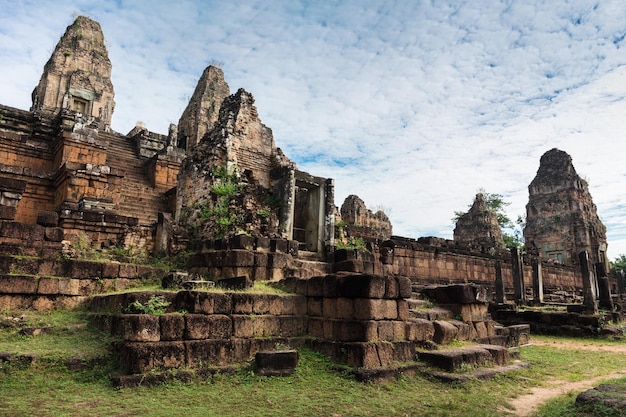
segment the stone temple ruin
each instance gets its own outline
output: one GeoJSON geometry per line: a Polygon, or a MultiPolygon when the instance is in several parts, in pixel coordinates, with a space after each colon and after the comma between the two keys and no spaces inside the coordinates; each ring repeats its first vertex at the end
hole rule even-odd
{"type": "Polygon", "coordinates": [[[566,300],[574,306],[566,319],[581,316],[578,332],[599,331],[604,316],[597,314],[597,298],[619,301],[614,286],[624,292],[623,278],[606,276],[606,237],[585,183],[576,175],[568,155],[555,149],[543,155],[537,176],[530,186],[526,238],[533,250],[524,256],[504,249],[500,232],[479,194],[469,214],[459,219],[452,240],[430,237],[416,239],[393,236],[390,219],[382,211],[372,212],[358,196],[350,195],[339,209],[335,206],[333,180],[304,173],[276,146],[271,129],[260,122],[252,95],[241,88],[232,95],[221,69],[210,65],[203,73],[185,111],[165,135],[153,132],[139,124],[126,135],[110,130],[115,105],[110,63],[99,23],[79,16],[61,37],[34,92],[30,111],[0,105],[0,310],[89,307],[94,324],[122,338],[115,348],[124,375],[117,381],[123,385],[146,380],[146,372],[184,368],[207,372],[246,362],[257,353],[272,351],[276,345],[307,346],[355,369],[362,379],[373,377],[367,370],[413,372],[416,359],[448,371],[456,371],[463,361],[498,364],[509,361],[507,347],[527,343],[530,330],[544,331],[541,318],[517,313],[510,299],[519,304],[566,300]],[[143,314],[130,306],[159,298],[165,307],[163,315],[143,314]],[[456,340],[480,343],[448,354],[425,350],[456,340]],[[149,259],[185,260],[177,269],[167,271],[149,259]],[[277,289],[269,295],[244,290],[261,281],[277,289]],[[133,287],[145,288],[146,283],[158,284],[167,290],[130,291],[133,287]],[[358,240],[363,247],[349,246],[358,240]]]}

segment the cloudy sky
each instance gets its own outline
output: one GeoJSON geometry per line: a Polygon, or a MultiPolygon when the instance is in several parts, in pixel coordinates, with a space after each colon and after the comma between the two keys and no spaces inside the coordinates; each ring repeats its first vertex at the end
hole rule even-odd
{"type": "Polygon", "coordinates": [[[555,146],[571,155],[578,173],[587,180],[600,217],[607,227],[610,259],[626,252],[626,3],[621,0],[520,1],[384,0],[264,0],[210,1],[106,0],[94,1],[0,0],[0,103],[23,109],[31,107],[30,96],[58,39],[77,14],[85,14],[102,24],[113,69],[116,105],[112,129],[125,134],[140,120],[152,131],[167,133],[167,125],[177,122],[205,66],[220,62],[232,92],[242,87],[254,95],[261,121],[273,130],[276,143],[300,168],[314,175],[335,178],[337,206],[350,194],[358,194],[371,209],[383,208],[391,218],[395,234],[409,237],[432,236],[452,238],[454,212],[467,209],[479,189],[501,194],[512,204],[506,209],[512,219],[524,213],[528,197],[527,186],[535,176],[541,155],[555,146]]]}

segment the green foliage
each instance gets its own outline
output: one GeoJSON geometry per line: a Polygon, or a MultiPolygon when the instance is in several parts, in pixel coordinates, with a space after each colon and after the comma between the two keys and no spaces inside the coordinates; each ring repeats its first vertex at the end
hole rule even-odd
{"type": "Polygon", "coordinates": [[[271,212],[268,208],[265,208],[257,210],[256,214],[260,217],[264,218],[268,218],[271,214],[271,212]]]}
{"type": "Polygon", "coordinates": [[[129,305],[129,311],[137,312],[143,314],[147,314],[160,315],[164,313],[169,306],[171,302],[166,301],[163,296],[153,296],[144,304],[137,300],[129,305]]]}
{"type": "Polygon", "coordinates": [[[339,249],[350,249],[367,250],[365,242],[362,237],[349,237],[347,242],[345,243],[339,240],[337,241],[336,246],[339,249]]]}
{"type": "Polygon", "coordinates": [[[621,254],[616,258],[610,262],[611,272],[615,272],[619,270],[626,272],[626,256],[625,254],[621,254]]]}
{"type": "Polygon", "coordinates": [[[219,196],[227,197],[235,195],[238,191],[238,185],[233,182],[228,181],[226,182],[220,182],[213,185],[212,188],[213,193],[219,196]]]}

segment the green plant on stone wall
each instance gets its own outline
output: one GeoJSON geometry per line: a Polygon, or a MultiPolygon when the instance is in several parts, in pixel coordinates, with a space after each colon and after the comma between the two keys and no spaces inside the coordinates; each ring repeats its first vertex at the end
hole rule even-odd
{"type": "Polygon", "coordinates": [[[340,242],[342,241],[337,241],[337,248],[340,249],[350,249],[367,250],[365,242],[362,237],[349,237],[346,243],[340,242]]]}
{"type": "Polygon", "coordinates": [[[171,303],[165,300],[163,296],[152,296],[146,303],[142,303],[137,300],[130,304],[128,308],[129,311],[137,312],[141,314],[147,314],[160,315],[164,313],[171,303]]]}

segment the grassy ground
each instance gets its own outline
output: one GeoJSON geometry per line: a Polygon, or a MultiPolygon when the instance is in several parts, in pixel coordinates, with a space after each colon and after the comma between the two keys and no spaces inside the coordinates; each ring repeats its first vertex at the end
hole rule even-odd
{"type": "MultiPolygon", "coordinates": [[[[517,371],[490,381],[475,381],[463,384],[445,384],[418,376],[401,378],[397,381],[378,384],[357,383],[351,376],[331,370],[333,363],[315,352],[301,350],[301,362],[294,376],[283,378],[256,377],[247,366],[232,376],[219,375],[208,381],[198,381],[185,384],[174,382],[150,388],[118,389],[111,385],[109,375],[116,371],[109,357],[110,340],[107,336],[85,325],[86,315],[80,312],[58,312],[51,314],[28,314],[18,321],[9,313],[0,314],[0,352],[35,353],[40,357],[32,367],[26,367],[15,364],[0,364],[0,415],[5,416],[237,416],[335,416],[505,416],[508,400],[549,379],[578,380],[607,374],[626,367],[626,354],[573,349],[562,351],[550,346],[527,347],[522,350],[522,358],[531,364],[531,368],[517,371]],[[53,333],[36,336],[22,336],[14,323],[55,327],[53,333]],[[88,369],[71,372],[66,365],[67,358],[80,357],[88,369]]],[[[575,412],[572,405],[575,397],[571,396],[549,402],[537,416],[573,416],[575,412]]]]}

